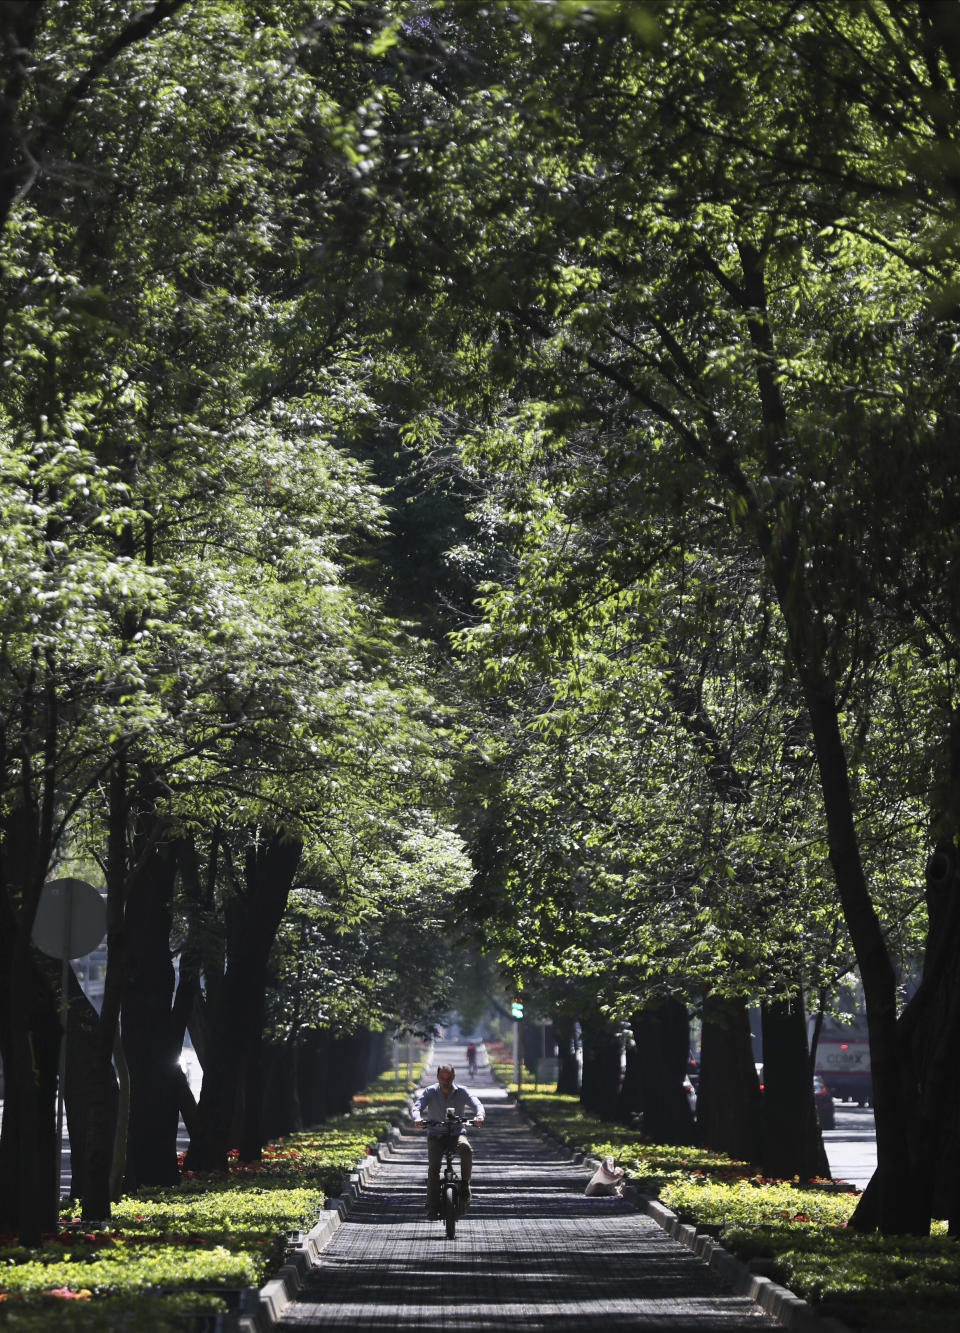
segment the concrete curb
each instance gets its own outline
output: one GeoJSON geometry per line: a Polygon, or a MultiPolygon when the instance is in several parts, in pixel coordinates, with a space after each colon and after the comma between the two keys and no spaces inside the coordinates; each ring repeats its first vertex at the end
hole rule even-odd
{"type": "MultiPolygon", "coordinates": [[[[708,1230],[698,1231],[695,1225],[681,1222],[678,1216],[659,1201],[640,1194],[628,1184],[624,1192],[628,1202],[651,1218],[668,1234],[696,1254],[720,1279],[728,1284],[736,1295],[748,1296],[784,1327],[802,1333],[851,1333],[850,1329],[839,1321],[821,1314],[812,1306],[787,1288],[762,1275],[752,1272],[749,1266],[724,1249],[708,1230]]],[[[593,1172],[600,1164],[600,1159],[586,1155],[583,1148],[569,1145],[539,1123],[522,1103],[522,1096],[517,1108],[529,1124],[537,1128],[550,1142],[568,1153],[573,1164],[582,1164],[593,1172]]]]}
{"type": "Polygon", "coordinates": [[[698,1231],[694,1225],[682,1223],[677,1215],[657,1200],[638,1195],[636,1206],[654,1220],[669,1235],[692,1251],[738,1295],[748,1296],[784,1327],[802,1333],[851,1333],[847,1326],[832,1318],[821,1315],[816,1309],[787,1288],[762,1275],[752,1272],[748,1266],[727,1251],[708,1232],[698,1231]]]}
{"type": "MultiPolygon", "coordinates": [[[[378,1142],[375,1151],[366,1156],[349,1175],[340,1195],[326,1206],[315,1224],[307,1233],[293,1233],[296,1239],[279,1270],[259,1288],[250,1293],[256,1297],[256,1308],[249,1313],[241,1314],[232,1326],[240,1333],[265,1333],[280,1321],[286,1308],[299,1294],[305,1285],[307,1275],[330,1242],[366,1185],[369,1177],[381,1164],[389,1159],[400,1136],[399,1127],[395,1125],[388,1132],[387,1138],[378,1142]]],[[[406,1115],[414,1102],[411,1095],[404,1110],[406,1115]]]]}

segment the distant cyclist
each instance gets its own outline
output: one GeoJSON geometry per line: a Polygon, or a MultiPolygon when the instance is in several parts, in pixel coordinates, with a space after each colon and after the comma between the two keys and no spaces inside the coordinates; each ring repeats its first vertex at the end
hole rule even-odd
{"type": "MultiPolygon", "coordinates": [[[[426,1210],[429,1217],[437,1218],[440,1211],[440,1170],[443,1154],[447,1110],[452,1109],[456,1115],[477,1125],[483,1124],[485,1112],[480,1101],[464,1087],[455,1083],[455,1069],[448,1065],[441,1065],[437,1070],[437,1082],[422,1090],[412,1108],[411,1116],[416,1127],[427,1125],[428,1169],[428,1184],[426,1210]]],[[[472,1148],[463,1130],[459,1137],[456,1150],[460,1156],[462,1184],[460,1202],[462,1211],[468,1205],[471,1195],[470,1186],[473,1158],[472,1148]]]]}
{"type": "Polygon", "coordinates": [[[466,1054],[469,1074],[474,1079],[477,1074],[477,1050],[475,1044],[471,1042],[466,1046],[466,1054]]]}

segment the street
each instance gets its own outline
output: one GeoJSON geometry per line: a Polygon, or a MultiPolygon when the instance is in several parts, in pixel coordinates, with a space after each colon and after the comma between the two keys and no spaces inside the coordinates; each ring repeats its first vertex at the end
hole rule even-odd
{"type": "Polygon", "coordinates": [[[864,1188],[873,1174],[876,1163],[876,1148],[873,1109],[869,1106],[864,1107],[835,1100],[836,1129],[823,1132],[823,1137],[833,1179],[845,1180],[864,1188]]]}

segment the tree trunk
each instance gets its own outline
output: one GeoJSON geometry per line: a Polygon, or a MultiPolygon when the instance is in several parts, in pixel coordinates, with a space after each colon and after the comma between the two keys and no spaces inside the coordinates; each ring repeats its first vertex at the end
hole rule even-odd
{"type": "Polygon", "coordinates": [[[298,1071],[300,1048],[296,1040],[280,1044],[267,1044],[264,1051],[264,1075],[262,1120],[264,1137],[268,1141],[303,1129],[304,1123],[300,1101],[298,1071]]]}
{"type": "Polygon", "coordinates": [[[263,1127],[264,1062],[262,1033],[263,1019],[263,1007],[261,1003],[258,1023],[255,1018],[251,1024],[247,1045],[242,1057],[242,1102],[239,1133],[237,1141],[240,1160],[246,1162],[260,1161],[262,1156],[262,1146],[266,1138],[263,1127]]]}
{"type": "Polygon", "coordinates": [[[633,1015],[630,1021],[636,1045],[633,1056],[638,1069],[644,1135],[655,1142],[675,1145],[694,1144],[697,1138],[696,1123],[683,1085],[689,1058],[689,1016],[685,1005],[678,998],[667,998],[633,1015]]]}
{"type": "MultiPolygon", "coordinates": [[[[943,840],[929,860],[926,873],[926,893],[929,922],[921,984],[902,1014],[898,1024],[903,1064],[919,1090],[912,1132],[914,1162],[927,1186],[926,1207],[931,1217],[948,1218],[950,1235],[960,1234],[960,1067],[955,1056],[960,1042],[960,862],[955,845],[943,840]]],[[[871,1218],[869,1198],[859,1212],[871,1218]]]]}
{"type": "MultiPolygon", "coordinates": [[[[787,522],[772,528],[727,439],[715,438],[712,467],[742,502],[745,524],[751,531],[773,583],[786,628],[791,655],[810,718],[828,836],[829,854],[844,916],[857,959],[864,994],[871,1053],[878,1166],[870,1205],[856,1210],[848,1225],[855,1228],[878,1226],[886,1234],[926,1234],[930,1219],[924,1219],[924,1187],[919,1178],[909,1131],[914,1102],[913,1088],[901,1061],[896,1032],[896,989],[894,972],[863,869],[845,749],[839,723],[836,694],[829,668],[831,644],[824,640],[822,610],[811,602],[795,528],[787,522]]],[[[745,240],[737,245],[744,283],[737,291],[756,355],[755,368],[767,467],[771,475],[779,475],[788,447],[788,415],[780,387],[776,350],[768,318],[763,254],[745,240]]]]}
{"type": "Polygon", "coordinates": [[[635,1044],[628,1043],[625,1055],[625,1065],[619,1091],[617,1119],[624,1124],[638,1127],[642,1120],[643,1104],[643,1077],[641,1065],[641,1058],[635,1044]]]}
{"type": "Polygon", "coordinates": [[[930,819],[935,849],[926,866],[925,882],[928,928],[921,985],[899,1020],[899,1034],[909,1072],[919,1089],[917,1114],[912,1126],[919,1169],[932,1181],[931,1210],[936,1218],[947,1218],[950,1236],[960,1236],[960,1063],[956,1060],[960,1041],[960,855],[957,844],[957,825],[960,808],[960,710],[951,709],[947,720],[945,754],[942,775],[935,785],[930,819]]]}
{"type": "Polygon", "coordinates": [[[761,1095],[753,1057],[749,1019],[744,1001],[708,995],[703,1005],[701,1059],[697,1109],[698,1138],[703,1145],[750,1163],[760,1160],[761,1095]]]}
{"type": "Polygon", "coordinates": [[[99,1025],[91,1048],[91,1061],[87,1073],[85,1096],[87,1111],[85,1126],[85,1156],[82,1166],[82,1217],[85,1222],[105,1222],[110,1219],[113,1188],[114,1156],[117,1121],[120,1102],[119,1085],[112,1058],[104,1059],[102,1047],[102,1029],[99,1025]]]}
{"type": "Polygon", "coordinates": [[[554,1016],[553,1025],[560,1062],[556,1092],[569,1095],[579,1095],[579,1066],[576,1055],[574,1021],[564,1016],[554,1016]]]}
{"type": "MultiPolygon", "coordinates": [[[[93,1067],[99,1020],[99,1014],[84,992],[71,966],[68,970],[67,1047],[64,1098],[71,1156],[71,1178],[70,1191],[73,1198],[81,1199],[85,1193],[83,1171],[88,1149],[88,1125],[91,1114],[90,1071],[93,1067]]],[[[47,982],[53,990],[60,991],[61,962],[38,953],[37,957],[47,982]]]]}
{"type": "Polygon", "coordinates": [[[357,1071],[362,1037],[357,1033],[350,1033],[345,1035],[334,1037],[331,1064],[327,1079],[327,1087],[332,1098],[330,1109],[333,1114],[346,1114],[350,1109],[352,1096],[358,1088],[358,1078],[357,1071]]]}
{"type": "Polygon", "coordinates": [[[87,997],[71,967],[68,978],[69,998],[65,1087],[65,1105],[69,1138],[71,1165],[70,1193],[73,1198],[81,1199],[85,1192],[83,1170],[87,1155],[87,1126],[90,1115],[87,1076],[91,1061],[90,1052],[95,1041],[99,1016],[95,1007],[87,997]]]}
{"type": "Polygon", "coordinates": [[[111,1164],[109,1184],[111,1202],[117,1202],[122,1196],[128,1149],[130,1106],[130,1077],[120,1035],[118,1032],[115,1038],[113,1058],[117,1075],[118,1093],[116,1127],[111,1164]]]}
{"type": "Polygon", "coordinates": [[[61,1027],[53,992],[27,952],[15,950],[14,964],[7,978],[10,992],[3,1057],[5,1093],[0,1146],[0,1232],[17,1235],[24,1245],[38,1245],[43,1233],[57,1230],[59,1201],[60,1145],[57,1140],[55,1111],[61,1027]]]}
{"type": "Polygon", "coordinates": [[[33,49],[44,7],[35,0],[7,0],[0,15],[0,40],[5,57],[2,77],[5,93],[0,102],[0,229],[5,227],[18,192],[28,179],[30,158],[27,153],[28,130],[18,124],[20,103],[31,82],[30,71],[33,64],[33,49]]]}
{"type": "Polygon", "coordinates": [[[31,935],[50,851],[42,836],[39,810],[30,802],[13,809],[4,822],[0,842],[0,1054],[3,1060],[5,1084],[4,1112],[0,1132],[0,1232],[18,1235],[24,1244],[38,1244],[42,1233],[57,1230],[60,1146],[57,1142],[55,1108],[61,1029],[55,993],[38,965],[31,935]]]}
{"type": "MultiPolygon", "coordinates": [[[[185,1163],[188,1170],[221,1171],[226,1169],[232,1127],[251,1048],[262,1040],[264,1000],[268,957],[285,908],[303,845],[275,832],[250,847],[246,859],[244,891],[236,893],[226,906],[227,930],[227,964],[216,1012],[212,1015],[209,1046],[197,1114],[196,1132],[191,1140],[185,1163]]],[[[257,1121],[262,1103],[262,1078],[252,1074],[244,1088],[246,1102],[253,1100],[257,1121]]],[[[263,1136],[249,1119],[244,1128],[245,1150],[250,1152],[255,1139],[257,1157],[263,1136]]]]}
{"type": "Polygon", "coordinates": [[[366,1071],[362,1086],[366,1087],[389,1068],[391,1063],[390,1052],[390,1043],[386,1033],[382,1031],[376,1031],[369,1034],[367,1065],[366,1071]]]}
{"type": "Polygon", "coordinates": [[[830,1179],[830,1171],[816,1112],[806,1033],[806,1022],[802,996],[796,995],[789,999],[771,1001],[762,1006],[763,1057],[764,1069],[762,1155],[760,1159],[763,1173],[773,1178],[809,1180],[816,1177],[830,1179]]]}
{"type": "Polygon", "coordinates": [[[175,973],[170,952],[171,900],[177,869],[174,847],[157,845],[127,897],[125,917],[126,945],[126,982],[122,1003],[122,1041],[130,1079],[130,1110],[125,1185],[129,1191],[143,1186],[176,1184],[178,1180],[177,1137],[179,1122],[180,1082],[176,1071],[183,1035],[175,1030],[173,1004],[175,973]]]}
{"type": "Polygon", "coordinates": [[[541,1051],[541,1030],[538,1024],[528,1021],[520,1021],[520,1052],[524,1068],[529,1076],[529,1080],[524,1075],[524,1081],[533,1080],[536,1074],[536,1067],[541,1051]]]}
{"type": "Polygon", "coordinates": [[[621,1050],[619,1037],[609,1029],[598,1026],[584,1030],[583,1063],[583,1079],[580,1098],[582,1104],[602,1118],[611,1121],[616,1120],[618,1113],[621,1067],[621,1050]]]}
{"type": "Polygon", "coordinates": [[[914,1094],[905,1075],[897,1033],[896,979],[880,924],[870,898],[861,864],[844,750],[834,701],[808,696],[829,836],[830,858],[857,959],[864,992],[870,1048],[877,1149],[876,1183],[868,1205],[856,1209],[847,1226],[862,1230],[878,1228],[885,1234],[929,1234],[929,1215],[924,1184],[918,1175],[909,1130],[914,1094]]]}
{"type": "Polygon", "coordinates": [[[114,1056],[125,977],[125,940],[124,913],[128,874],[127,835],[128,800],[126,755],[118,755],[110,778],[107,840],[107,961],[96,1039],[92,1049],[89,1074],[90,1112],[86,1125],[87,1153],[83,1166],[82,1218],[85,1222],[107,1221],[111,1217],[117,1120],[120,1103],[118,1080],[114,1068],[114,1056]]]}
{"type": "Polygon", "coordinates": [[[389,1057],[383,1056],[382,1036],[364,1029],[358,1032],[336,1036],[327,1031],[315,1032],[301,1039],[297,1047],[297,1092],[304,1125],[314,1124],[332,1115],[342,1114],[350,1110],[353,1095],[368,1084],[378,1069],[390,1063],[389,1057]]]}
{"type": "Polygon", "coordinates": [[[304,1124],[309,1127],[319,1122],[325,1114],[325,1088],[330,1040],[329,1034],[324,1032],[313,1032],[300,1041],[297,1065],[298,1097],[302,1110],[304,1124]]]}

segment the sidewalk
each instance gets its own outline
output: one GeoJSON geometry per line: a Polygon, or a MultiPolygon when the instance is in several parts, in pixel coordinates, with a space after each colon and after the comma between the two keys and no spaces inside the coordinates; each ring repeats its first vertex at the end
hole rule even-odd
{"type": "MultiPolygon", "coordinates": [[[[424,1220],[426,1153],[423,1135],[407,1128],[394,1155],[371,1173],[369,1182],[277,1327],[289,1330],[370,1329],[479,1331],[517,1325],[532,1333],[610,1329],[653,1329],[679,1333],[758,1333],[780,1327],[748,1298],[728,1294],[707,1266],[648,1219],[620,1200],[584,1197],[588,1168],[573,1165],[529,1126],[484,1069],[472,1085],[489,1113],[483,1129],[470,1131],[475,1150],[473,1202],[453,1241],[446,1241],[441,1223],[424,1220]]],[[[434,1063],[462,1059],[462,1048],[437,1046],[434,1063]]]]}

